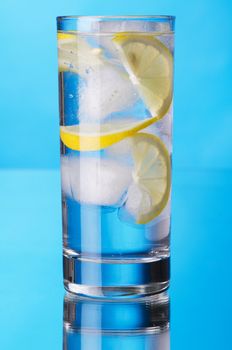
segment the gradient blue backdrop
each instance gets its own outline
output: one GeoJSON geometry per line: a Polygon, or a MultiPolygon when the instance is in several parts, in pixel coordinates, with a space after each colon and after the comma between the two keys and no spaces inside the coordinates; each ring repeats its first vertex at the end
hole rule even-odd
{"type": "Polygon", "coordinates": [[[59,160],[58,102],[56,42],[56,15],[84,15],[171,14],[177,16],[176,27],[175,83],[173,200],[172,241],[172,350],[231,349],[230,331],[232,306],[231,301],[232,286],[230,248],[232,241],[231,220],[232,174],[232,88],[232,1],[228,0],[126,0],[42,0],[38,1],[20,0],[1,0],[0,5],[0,70],[0,126],[0,218],[1,222],[0,245],[0,347],[7,350],[24,349],[61,349],[62,337],[62,298],[63,294],[61,270],[61,232],[59,160]]]}

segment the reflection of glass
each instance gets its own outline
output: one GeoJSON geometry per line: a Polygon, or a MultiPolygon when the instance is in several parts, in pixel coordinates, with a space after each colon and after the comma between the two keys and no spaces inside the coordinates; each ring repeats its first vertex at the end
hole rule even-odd
{"type": "Polygon", "coordinates": [[[57,21],[58,27],[58,49],[59,71],[60,113],[61,163],[63,214],[64,261],[64,280],[66,289],[74,293],[96,296],[112,296],[148,295],[165,290],[169,284],[170,207],[172,136],[173,59],[174,18],[167,16],[130,16],[126,17],[59,17],[57,21]]]}
{"type": "Polygon", "coordinates": [[[64,303],[64,327],[63,350],[170,350],[169,327],[169,299],[166,293],[147,298],[143,298],[140,300],[136,299],[128,301],[109,300],[103,301],[97,301],[92,299],[82,298],[67,294],[64,303]]]}

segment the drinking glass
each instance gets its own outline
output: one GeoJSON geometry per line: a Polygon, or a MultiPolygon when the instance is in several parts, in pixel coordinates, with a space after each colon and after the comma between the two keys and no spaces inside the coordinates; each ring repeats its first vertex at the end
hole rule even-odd
{"type": "Polygon", "coordinates": [[[58,40],[59,92],[61,153],[64,278],[65,287],[69,292],[96,297],[139,297],[163,291],[169,286],[170,270],[170,209],[172,136],[174,17],[170,16],[84,17],[57,17],[58,40]]]}

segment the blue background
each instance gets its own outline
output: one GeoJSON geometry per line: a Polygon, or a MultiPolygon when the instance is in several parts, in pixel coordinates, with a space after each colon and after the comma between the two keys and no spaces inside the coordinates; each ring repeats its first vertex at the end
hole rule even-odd
{"type": "Polygon", "coordinates": [[[232,287],[230,249],[232,238],[231,225],[232,169],[232,96],[231,92],[232,72],[232,29],[231,24],[232,2],[228,0],[163,1],[135,0],[99,1],[81,0],[51,1],[8,0],[0,2],[0,41],[1,45],[0,64],[1,69],[0,88],[1,125],[0,150],[0,218],[1,222],[0,247],[0,340],[2,349],[62,349],[62,302],[63,294],[62,281],[59,159],[59,149],[56,38],[56,15],[84,15],[167,14],[176,15],[175,93],[174,134],[173,213],[172,228],[172,285],[171,289],[172,327],[172,350],[199,349],[227,349],[231,348],[230,331],[232,306],[231,301],[232,287]]]}

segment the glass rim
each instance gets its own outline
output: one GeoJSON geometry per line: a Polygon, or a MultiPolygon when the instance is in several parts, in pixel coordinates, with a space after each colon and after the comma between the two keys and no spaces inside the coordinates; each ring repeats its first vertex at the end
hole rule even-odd
{"type": "Polygon", "coordinates": [[[119,20],[125,21],[126,19],[129,20],[137,20],[141,21],[143,20],[156,21],[158,22],[159,20],[163,22],[174,21],[176,17],[172,15],[118,15],[114,16],[110,15],[93,16],[85,15],[67,15],[63,16],[58,16],[56,17],[57,21],[72,20],[78,20],[99,21],[103,20],[107,21],[116,20],[121,21],[119,20]]]}

